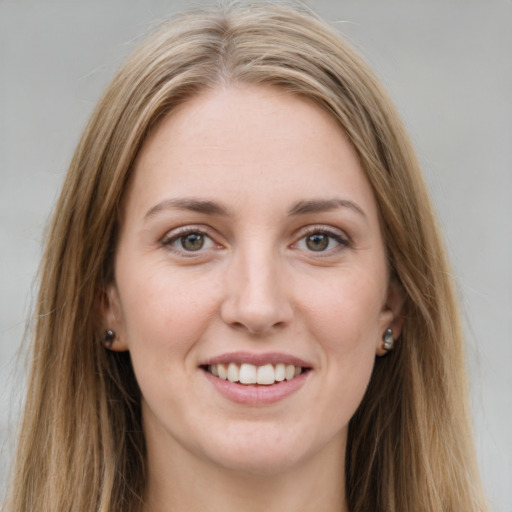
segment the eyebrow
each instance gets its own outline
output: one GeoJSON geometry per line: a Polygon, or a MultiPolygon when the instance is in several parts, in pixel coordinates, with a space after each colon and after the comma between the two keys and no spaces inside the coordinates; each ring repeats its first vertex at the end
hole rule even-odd
{"type": "Polygon", "coordinates": [[[335,210],[339,208],[348,208],[352,210],[366,218],[366,215],[361,207],[354,202],[346,199],[332,198],[334,199],[316,199],[304,201],[300,201],[293,206],[288,212],[290,216],[295,216],[313,213],[325,212],[335,210]]]}
{"type": "Polygon", "coordinates": [[[161,202],[149,209],[145,215],[146,220],[151,217],[162,211],[170,209],[179,209],[208,214],[215,215],[228,216],[229,213],[227,209],[214,201],[191,198],[176,198],[174,199],[168,199],[161,202]]]}
{"type": "MultiPolygon", "coordinates": [[[[181,209],[210,215],[229,216],[230,213],[228,209],[215,201],[192,198],[172,198],[163,201],[150,208],[145,215],[145,219],[152,217],[162,211],[170,209],[181,209]]],[[[341,208],[348,208],[367,218],[362,208],[352,201],[344,199],[335,198],[333,199],[316,199],[300,201],[294,204],[288,211],[288,216],[294,216],[331,211],[341,208]]]]}

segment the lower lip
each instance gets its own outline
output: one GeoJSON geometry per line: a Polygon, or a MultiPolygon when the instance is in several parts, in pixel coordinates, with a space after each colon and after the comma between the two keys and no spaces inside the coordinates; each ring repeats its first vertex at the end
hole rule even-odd
{"type": "Polygon", "coordinates": [[[281,382],[271,385],[245,385],[221,379],[204,370],[202,370],[206,377],[219,393],[229,400],[236,403],[253,406],[273,404],[282,400],[296,392],[303,386],[311,371],[311,370],[304,372],[290,380],[281,382]]]}

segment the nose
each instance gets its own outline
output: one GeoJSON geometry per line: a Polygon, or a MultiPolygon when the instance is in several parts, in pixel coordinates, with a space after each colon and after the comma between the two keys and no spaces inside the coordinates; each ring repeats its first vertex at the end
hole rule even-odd
{"type": "Polygon", "coordinates": [[[234,258],[226,275],[225,290],[225,297],[221,309],[221,315],[224,322],[234,328],[245,331],[254,335],[269,334],[284,327],[289,324],[293,316],[293,309],[289,297],[289,290],[278,257],[269,250],[266,255],[261,251],[252,251],[234,258]]]}

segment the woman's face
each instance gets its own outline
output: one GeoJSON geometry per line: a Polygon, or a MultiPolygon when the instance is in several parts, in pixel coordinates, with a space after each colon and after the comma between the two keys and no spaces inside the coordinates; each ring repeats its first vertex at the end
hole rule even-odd
{"type": "Polygon", "coordinates": [[[389,326],[399,331],[399,290],[389,283],[385,251],[375,199],[354,150],[343,132],[329,116],[310,101],[270,87],[239,86],[202,93],[180,107],[153,132],[141,150],[125,200],[115,261],[115,282],[109,288],[104,327],[116,330],[115,350],[129,350],[142,395],[143,421],[150,459],[172,454],[177,464],[190,458],[219,467],[259,472],[274,472],[309,461],[339,460],[344,454],[348,423],[364,395],[377,354],[382,354],[382,335],[389,326]]]}

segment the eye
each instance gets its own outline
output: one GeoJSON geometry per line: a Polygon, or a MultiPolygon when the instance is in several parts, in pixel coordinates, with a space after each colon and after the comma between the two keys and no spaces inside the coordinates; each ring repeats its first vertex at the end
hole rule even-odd
{"type": "Polygon", "coordinates": [[[198,230],[190,230],[170,233],[162,240],[162,245],[166,246],[181,252],[196,252],[214,247],[214,241],[205,233],[198,230]]]}
{"type": "Polygon", "coordinates": [[[345,247],[349,242],[338,233],[322,229],[314,229],[298,240],[294,247],[303,250],[313,252],[329,252],[335,250],[341,246],[345,247]]]}
{"type": "Polygon", "coordinates": [[[329,246],[330,239],[329,236],[323,233],[318,233],[310,235],[305,237],[305,241],[307,248],[313,251],[322,251],[326,250],[329,246]]]}

